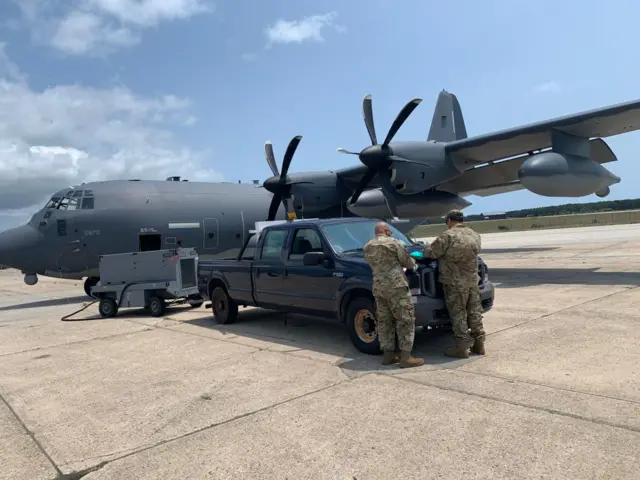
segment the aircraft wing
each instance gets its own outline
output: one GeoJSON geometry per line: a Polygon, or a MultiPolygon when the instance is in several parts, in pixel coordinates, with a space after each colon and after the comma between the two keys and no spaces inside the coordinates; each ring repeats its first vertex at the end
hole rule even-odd
{"type": "MultiPolygon", "coordinates": [[[[443,190],[463,196],[472,195],[483,196],[489,196],[519,190],[525,188],[519,183],[518,170],[528,155],[523,155],[507,160],[481,165],[466,171],[459,177],[438,186],[438,190],[443,190]]],[[[590,141],[591,153],[591,158],[600,164],[617,161],[616,156],[604,140],[598,138],[590,141]]]]}
{"type": "Polygon", "coordinates": [[[455,141],[447,144],[446,151],[455,159],[478,164],[502,159],[533,151],[551,147],[551,129],[556,129],[565,133],[586,138],[607,137],[626,133],[640,129],[640,99],[628,102],[579,113],[505,130],[455,141]]]}

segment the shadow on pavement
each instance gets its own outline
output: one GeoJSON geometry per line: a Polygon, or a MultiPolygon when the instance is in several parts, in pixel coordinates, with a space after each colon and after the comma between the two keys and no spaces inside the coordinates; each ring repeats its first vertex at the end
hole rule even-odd
{"type": "Polygon", "coordinates": [[[55,306],[78,304],[87,301],[91,301],[91,299],[85,295],[73,297],[50,299],[12,305],[0,307],[0,311],[7,311],[25,309],[55,306]]]}
{"type": "Polygon", "coordinates": [[[640,285],[640,272],[611,272],[601,271],[597,268],[526,268],[489,268],[490,279],[494,283],[500,283],[499,288],[515,288],[519,287],[549,284],[606,285],[640,285]]]}
{"type": "MultiPolygon", "coordinates": [[[[231,334],[243,337],[272,343],[295,350],[304,350],[341,358],[336,358],[336,365],[343,369],[358,372],[398,369],[397,365],[388,367],[381,365],[381,356],[364,354],[357,350],[349,338],[346,328],[336,320],[293,314],[287,314],[259,309],[241,311],[235,324],[225,325],[217,324],[211,314],[183,322],[196,326],[215,330],[227,335],[231,334]]],[[[413,355],[424,357],[426,365],[438,365],[450,363],[457,360],[442,356],[443,349],[453,344],[453,337],[450,329],[436,329],[416,333],[413,355]]]]}

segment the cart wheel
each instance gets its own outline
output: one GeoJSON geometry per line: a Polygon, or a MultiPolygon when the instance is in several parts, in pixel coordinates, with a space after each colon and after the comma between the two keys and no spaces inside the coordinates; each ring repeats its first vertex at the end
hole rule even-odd
{"type": "Polygon", "coordinates": [[[223,287],[216,287],[213,291],[211,295],[213,313],[217,322],[221,324],[230,324],[236,321],[238,314],[238,305],[231,299],[226,291],[223,287]]]}
{"type": "Polygon", "coordinates": [[[102,298],[99,303],[99,312],[102,317],[107,318],[115,316],[118,310],[118,306],[114,300],[110,298],[102,298]]]}
{"type": "Polygon", "coordinates": [[[154,296],[149,299],[149,309],[151,316],[155,317],[159,317],[163,315],[165,310],[165,304],[164,300],[158,297],[154,296]]]}

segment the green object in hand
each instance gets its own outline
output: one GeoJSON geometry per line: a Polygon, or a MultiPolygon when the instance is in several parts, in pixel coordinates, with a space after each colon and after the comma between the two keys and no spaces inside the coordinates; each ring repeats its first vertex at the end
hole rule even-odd
{"type": "Polygon", "coordinates": [[[415,252],[411,252],[410,255],[415,258],[424,258],[424,256],[423,252],[419,251],[413,251],[415,252]]]}

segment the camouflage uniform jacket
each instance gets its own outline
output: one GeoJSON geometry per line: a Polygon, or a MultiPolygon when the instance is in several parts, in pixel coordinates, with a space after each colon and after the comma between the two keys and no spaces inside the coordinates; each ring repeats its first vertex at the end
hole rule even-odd
{"type": "Polygon", "coordinates": [[[440,271],[439,280],[442,284],[466,287],[476,286],[478,282],[477,261],[477,256],[481,249],[481,239],[479,234],[473,230],[463,225],[458,225],[445,231],[430,244],[424,247],[424,257],[439,259],[439,265],[440,271]]]}
{"type": "Polygon", "coordinates": [[[414,268],[415,262],[408,253],[403,243],[398,240],[388,236],[380,235],[368,242],[363,249],[365,259],[371,267],[373,274],[373,295],[383,297],[388,296],[392,289],[399,287],[408,287],[408,283],[402,267],[409,268],[414,268]]]}

